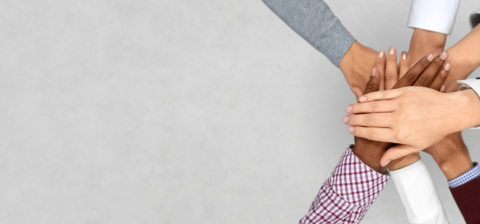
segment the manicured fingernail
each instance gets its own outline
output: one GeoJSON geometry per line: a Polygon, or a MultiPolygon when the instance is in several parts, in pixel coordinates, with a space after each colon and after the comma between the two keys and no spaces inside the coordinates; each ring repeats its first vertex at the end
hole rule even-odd
{"type": "Polygon", "coordinates": [[[349,116],[348,115],[343,117],[343,122],[346,123],[349,121],[349,116]]]}
{"type": "Polygon", "coordinates": [[[440,59],[444,61],[447,59],[448,55],[445,51],[440,54],[440,59]]]}
{"type": "Polygon", "coordinates": [[[352,111],[353,109],[353,107],[351,106],[347,106],[346,108],[346,112],[348,112],[348,113],[352,111]]]}
{"type": "Polygon", "coordinates": [[[389,49],[389,51],[388,51],[390,55],[394,55],[395,51],[395,49],[392,45],[389,49]]]}
{"type": "Polygon", "coordinates": [[[402,52],[402,59],[405,60],[407,59],[407,53],[406,52],[402,52]]]}
{"type": "Polygon", "coordinates": [[[451,64],[447,62],[446,64],[445,62],[444,69],[446,71],[450,71],[451,68],[451,64]]]}
{"type": "Polygon", "coordinates": [[[367,97],[363,96],[358,99],[360,100],[358,101],[363,102],[367,100],[367,97]]]}
{"type": "Polygon", "coordinates": [[[383,58],[385,54],[384,50],[381,50],[378,55],[378,57],[383,58]]]}
{"type": "Polygon", "coordinates": [[[391,161],[392,160],[387,160],[383,166],[384,167],[388,165],[391,161]]]}
{"type": "Polygon", "coordinates": [[[427,60],[430,62],[432,62],[434,58],[433,54],[429,54],[431,55],[428,55],[427,60]]]}
{"type": "Polygon", "coordinates": [[[440,92],[445,92],[446,86],[444,85],[443,84],[440,90],[440,92]]]}
{"type": "Polygon", "coordinates": [[[354,127],[352,126],[350,126],[348,130],[349,130],[350,133],[353,133],[354,131],[354,127]]]}
{"type": "Polygon", "coordinates": [[[371,75],[373,78],[376,74],[376,69],[374,68],[373,67],[371,71],[371,75]]]}

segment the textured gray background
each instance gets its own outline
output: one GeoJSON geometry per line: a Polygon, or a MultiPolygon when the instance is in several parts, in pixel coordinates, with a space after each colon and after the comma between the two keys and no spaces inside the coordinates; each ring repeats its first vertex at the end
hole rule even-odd
{"type": "MultiPolygon", "coordinates": [[[[307,211],[321,184],[329,175],[344,150],[353,140],[341,120],[345,106],[354,100],[339,70],[288,28],[259,0],[238,1],[148,0],[143,1],[111,0],[0,0],[0,7],[0,195],[0,223],[72,224],[189,223],[296,223],[307,211]]],[[[406,27],[410,1],[366,0],[362,1],[330,0],[328,4],[345,25],[359,41],[378,50],[394,45],[400,50],[407,50],[412,30],[406,27]]],[[[394,186],[390,182],[365,218],[363,223],[405,223],[406,219],[394,186]]],[[[449,192],[445,178],[429,157],[424,155],[452,223],[464,223],[449,192]]],[[[448,41],[448,47],[462,38],[470,29],[467,19],[470,12],[480,6],[478,1],[462,1],[453,34],[448,41]]],[[[468,131],[464,134],[474,159],[480,159],[478,132],[468,131]]]]}

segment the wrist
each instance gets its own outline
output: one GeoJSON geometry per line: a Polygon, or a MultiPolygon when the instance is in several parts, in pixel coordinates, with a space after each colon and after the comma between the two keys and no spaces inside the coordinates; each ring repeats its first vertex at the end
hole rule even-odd
{"type": "Polygon", "coordinates": [[[450,95],[454,98],[450,100],[457,102],[455,106],[456,111],[460,111],[461,114],[456,114],[460,116],[454,116],[457,124],[455,131],[461,131],[473,127],[480,126],[480,99],[476,92],[472,89],[467,89],[465,90],[456,92],[450,95]]]}
{"type": "Polygon", "coordinates": [[[339,63],[339,67],[343,74],[346,80],[350,87],[355,87],[359,88],[363,90],[368,82],[370,75],[371,68],[374,64],[377,52],[371,48],[365,46],[356,41],[355,41],[348,50],[343,57],[339,63]]]}
{"type": "Polygon", "coordinates": [[[469,154],[468,149],[463,140],[461,132],[458,132],[447,136],[438,143],[428,149],[429,152],[444,174],[447,179],[450,180],[459,176],[464,173],[473,168],[472,162],[469,154]]]}
{"type": "Polygon", "coordinates": [[[469,156],[461,155],[463,156],[455,156],[445,161],[440,164],[438,164],[443,173],[447,179],[447,180],[451,180],[459,176],[472,169],[473,165],[471,160],[469,156]]]}
{"type": "Polygon", "coordinates": [[[415,29],[411,39],[409,50],[410,66],[412,66],[421,58],[428,54],[433,54],[435,55],[439,53],[444,50],[446,39],[446,34],[420,29],[415,29]]]}
{"type": "Polygon", "coordinates": [[[446,41],[447,35],[442,33],[435,32],[422,29],[415,29],[413,34],[412,35],[412,40],[411,46],[414,45],[417,47],[420,47],[434,49],[442,51],[444,48],[446,41]],[[423,46],[420,44],[424,44],[423,46]]]}
{"type": "Polygon", "coordinates": [[[480,36],[480,26],[476,26],[473,30],[452,47],[447,50],[448,55],[449,53],[449,58],[446,62],[450,62],[452,66],[449,77],[446,82],[447,86],[448,82],[465,79],[472,72],[480,66],[480,55],[477,53],[480,49],[480,43],[478,40],[480,36]]]}

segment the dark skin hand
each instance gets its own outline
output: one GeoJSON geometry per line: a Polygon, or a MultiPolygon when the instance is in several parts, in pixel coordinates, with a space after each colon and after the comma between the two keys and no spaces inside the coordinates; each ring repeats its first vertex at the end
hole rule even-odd
{"type": "MultiPolygon", "coordinates": [[[[445,70],[443,65],[445,61],[440,58],[441,54],[435,58],[431,55],[424,57],[407,72],[393,87],[393,89],[414,85],[419,86],[429,87],[433,89],[440,90],[444,82],[448,76],[448,71],[445,70]]],[[[380,173],[384,173],[388,168],[388,166],[382,167],[380,164],[380,160],[383,155],[393,145],[392,143],[378,142],[369,140],[362,138],[355,137],[355,146],[353,150],[354,154],[367,165],[371,168],[380,173]]],[[[381,90],[380,89],[381,81],[380,71],[384,71],[385,67],[391,67],[385,61],[384,57],[377,57],[374,68],[372,68],[372,75],[365,89],[364,94],[381,90]]]]}

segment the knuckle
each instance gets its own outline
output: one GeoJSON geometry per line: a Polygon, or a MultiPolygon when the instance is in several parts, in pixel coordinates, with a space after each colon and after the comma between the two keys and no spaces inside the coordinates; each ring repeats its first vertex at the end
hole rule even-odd
{"type": "Polygon", "coordinates": [[[349,118],[348,124],[351,125],[355,125],[356,123],[356,115],[350,115],[349,118]]]}
{"type": "Polygon", "coordinates": [[[434,63],[432,63],[434,67],[438,69],[439,68],[443,65],[444,62],[441,60],[439,56],[432,62],[434,63]]]}
{"type": "Polygon", "coordinates": [[[422,61],[421,59],[418,63],[420,65],[425,68],[431,64],[427,59],[426,56],[425,59],[424,57],[422,61]]]}
{"type": "Polygon", "coordinates": [[[377,133],[375,129],[372,128],[368,130],[368,134],[367,134],[370,140],[371,139],[376,139],[377,135],[377,133]]]}
{"type": "Polygon", "coordinates": [[[420,76],[417,82],[422,86],[426,86],[430,84],[431,80],[429,76],[423,75],[421,76],[420,76]]]}
{"type": "Polygon", "coordinates": [[[376,112],[378,108],[378,103],[376,102],[372,102],[370,105],[370,112],[376,112]]]}
{"type": "Polygon", "coordinates": [[[364,117],[364,121],[365,125],[369,126],[373,124],[373,116],[371,115],[367,115],[364,117]]]}
{"type": "Polygon", "coordinates": [[[387,71],[389,72],[386,72],[386,79],[395,79],[397,76],[396,72],[391,71],[387,71]]]}
{"type": "Polygon", "coordinates": [[[389,93],[387,92],[389,91],[383,91],[382,94],[382,99],[387,99],[389,93]]]}
{"type": "Polygon", "coordinates": [[[396,150],[394,154],[396,155],[394,155],[395,157],[395,158],[399,159],[405,156],[403,154],[400,150],[396,150]]]}

